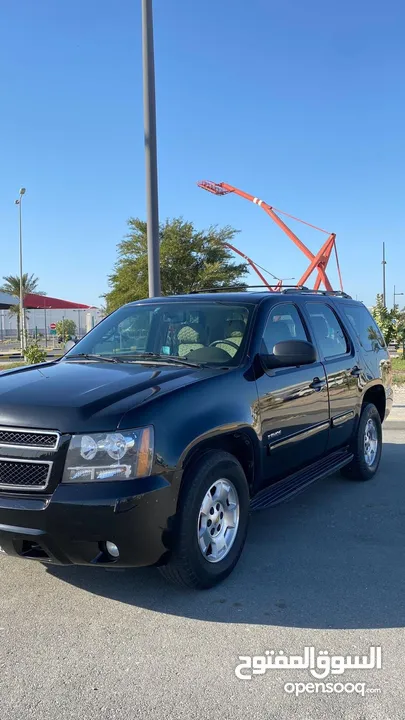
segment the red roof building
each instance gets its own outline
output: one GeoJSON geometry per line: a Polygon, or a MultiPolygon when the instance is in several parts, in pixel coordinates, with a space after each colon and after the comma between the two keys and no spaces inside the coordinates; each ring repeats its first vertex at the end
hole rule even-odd
{"type": "Polygon", "coordinates": [[[47,295],[31,294],[26,294],[24,300],[24,307],[28,309],[65,310],[81,310],[79,309],[88,310],[94,306],[92,306],[73,302],[51,297],[47,295]]]}

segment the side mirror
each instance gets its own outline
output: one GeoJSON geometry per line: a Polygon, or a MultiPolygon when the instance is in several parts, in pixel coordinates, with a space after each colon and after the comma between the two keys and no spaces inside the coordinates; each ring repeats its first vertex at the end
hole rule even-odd
{"type": "Polygon", "coordinates": [[[272,354],[261,356],[262,362],[266,370],[282,367],[291,367],[311,364],[317,361],[316,350],[311,342],[299,340],[288,340],[279,342],[274,346],[272,354]]]}
{"type": "Polygon", "coordinates": [[[76,342],[72,340],[70,340],[66,342],[64,346],[64,352],[66,353],[72,349],[75,346],[76,342]]]}

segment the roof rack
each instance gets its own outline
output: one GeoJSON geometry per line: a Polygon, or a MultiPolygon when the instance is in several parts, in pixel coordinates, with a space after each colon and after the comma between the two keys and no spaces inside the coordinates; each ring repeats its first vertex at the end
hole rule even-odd
{"type": "Polygon", "coordinates": [[[326,295],[331,295],[343,297],[347,299],[354,299],[349,294],[343,291],[340,291],[336,290],[334,291],[324,291],[323,294],[326,295]]]}
{"type": "MultiPolygon", "coordinates": [[[[276,288],[280,290],[280,285],[259,285],[251,286],[245,285],[235,286],[231,286],[206,288],[190,291],[189,295],[190,294],[211,293],[232,292],[230,291],[243,292],[249,290],[260,290],[264,292],[268,292],[269,288],[276,288]]],[[[286,288],[291,288],[291,289],[297,286],[283,286],[286,288]]]]}
{"type": "Polygon", "coordinates": [[[349,299],[353,297],[343,291],[337,290],[327,291],[329,290],[315,290],[304,286],[286,285],[281,288],[276,285],[265,286],[261,285],[241,285],[239,286],[231,286],[206,288],[190,291],[190,294],[212,293],[235,292],[244,292],[248,290],[260,290],[264,292],[268,292],[269,288],[277,287],[280,293],[286,294],[293,293],[316,294],[327,296],[334,296],[343,297],[349,299]]]}
{"type": "Polygon", "coordinates": [[[353,297],[343,291],[339,290],[315,290],[302,286],[300,287],[296,287],[292,289],[288,287],[285,290],[283,289],[280,291],[284,293],[299,292],[311,294],[319,294],[325,296],[336,296],[343,297],[349,299],[353,297]]]}

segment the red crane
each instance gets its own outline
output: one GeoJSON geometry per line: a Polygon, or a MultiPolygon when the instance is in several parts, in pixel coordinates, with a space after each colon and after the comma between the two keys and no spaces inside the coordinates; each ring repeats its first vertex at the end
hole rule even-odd
{"type": "MultiPolygon", "coordinates": [[[[226,183],[217,183],[210,181],[199,181],[198,186],[216,195],[224,195],[233,193],[252,202],[262,208],[304,254],[310,261],[309,266],[297,283],[298,287],[305,285],[312,273],[317,269],[317,276],[314,285],[314,290],[318,290],[322,282],[327,291],[334,291],[326,273],[326,269],[333,249],[335,253],[341,291],[343,291],[343,286],[336,246],[336,235],[308,223],[285,212],[272,207],[262,200],[226,183]],[[329,236],[315,256],[281,219],[276,213],[280,213],[329,236]]],[[[246,259],[269,289],[270,287],[258,270],[255,265],[249,258],[234,247],[228,244],[232,249],[246,259]]],[[[280,280],[276,289],[281,289],[282,284],[280,280]]]]}
{"type": "Polygon", "coordinates": [[[234,246],[228,242],[224,242],[223,245],[224,245],[232,250],[246,260],[262,281],[269,291],[275,292],[281,289],[282,285],[282,280],[277,278],[273,276],[277,281],[277,285],[273,286],[269,284],[263,275],[260,271],[258,266],[254,262],[253,260],[234,246]]]}

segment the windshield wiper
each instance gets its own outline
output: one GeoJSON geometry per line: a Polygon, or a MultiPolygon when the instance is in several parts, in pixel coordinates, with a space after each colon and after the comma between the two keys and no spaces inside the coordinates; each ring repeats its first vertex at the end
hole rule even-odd
{"type": "Polygon", "coordinates": [[[88,353],[80,353],[78,354],[70,355],[63,359],[68,360],[74,360],[78,359],[78,360],[82,359],[89,360],[101,361],[113,363],[119,363],[123,361],[119,358],[116,358],[104,356],[96,354],[88,353]]]}
{"type": "Polygon", "coordinates": [[[128,355],[126,354],[121,356],[120,359],[121,362],[129,361],[130,362],[144,359],[149,360],[157,360],[165,362],[170,363],[183,365],[191,367],[201,367],[205,363],[200,363],[194,362],[174,356],[169,355],[150,352],[141,352],[128,355]]]}

